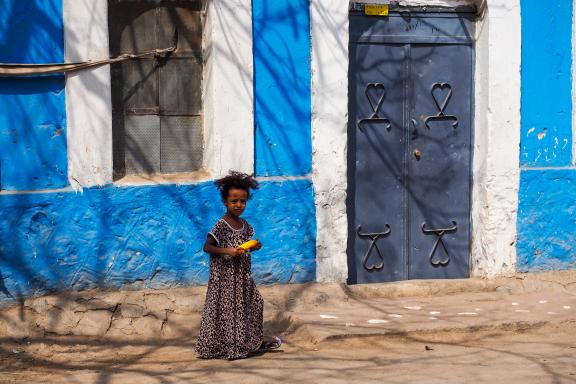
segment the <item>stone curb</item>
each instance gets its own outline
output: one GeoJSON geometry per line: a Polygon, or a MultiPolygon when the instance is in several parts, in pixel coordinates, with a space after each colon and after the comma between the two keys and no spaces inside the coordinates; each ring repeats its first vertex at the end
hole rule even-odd
{"type": "Polygon", "coordinates": [[[492,334],[495,335],[505,333],[518,333],[545,328],[551,326],[563,326],[576,327],[576,319],[564,319],[560,321],[520,321],[504,322],[489,324],[458,327],[446,327],[433,329],[429,328],[416,328],[404,330],[387,329],[366,333],[357,333],[351,332],[347,333],[327,334],[318,331],[317,327],[306,324],[294,324],[296,330],[287,334],[286,337],[289,341],[294,341],[295,345],[304,346],[316,345],[321,343],[355,339],[378,338],[395,338],[410,339],[411,341],[446,342],[453,342],[466,340],[470,340],[492,334]]]}
{"type": "MultiPolygon", "coordinates": [[[[195,337],[198,331],[205,294],[205,286],[174,289],[106,292],[98,290],[68,293],[28,299],[19,304],[0,311],[0,337],[19,338],[34,338],[48,336],[85,336],[105,339],[132,340],[171,339],[195,337]]],[[[267,328],[281,333],[293,329],[298,320],[291,321],[285,314],[320,311],[325,308],[336,308],[344,302],[367,300],[375,298],[392,300],[411,297],[430,298],[469,293],[495,292],[499,295],[544,292],[576,293],[576,271],[520,275],[490,280],[475,278],[460,280],[438,280],[408,281],[393,283],[349,286],[344,284],[317,284],[263,286],[259,288],[265,300],[265,324],[267,328]]]]}

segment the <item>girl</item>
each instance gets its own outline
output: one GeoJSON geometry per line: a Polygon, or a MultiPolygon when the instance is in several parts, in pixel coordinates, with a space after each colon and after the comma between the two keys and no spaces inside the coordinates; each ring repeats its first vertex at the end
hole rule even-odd
{"type": "MultiPolygon", "coordinates": [[[[232,172],[227,176],[214,182],[221,193],[222,201],[226,208],[226,212],[208,234],[203,251],[210,253],[210,275],[198,342],[195,349],[201,358],[237,359],[246,357],[251,352],[261,349],[275,349],[280,347],[281,341],[279,337],[263,337],[263,300],[256,287],[251,274],[251,253],[238,246],[253,237],[254,231],[248,222],[240,217],[245,209],[250,195],[250,189],[258,189],[258,182],[251,176],[237,172],[232,172]]],[[[258,250],[262,247],[259,242],[252,250],[258,250]]]]}

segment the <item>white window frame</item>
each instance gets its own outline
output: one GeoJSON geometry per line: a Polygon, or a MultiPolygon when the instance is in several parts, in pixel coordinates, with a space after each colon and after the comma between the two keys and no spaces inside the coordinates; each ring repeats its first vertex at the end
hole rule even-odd
{"type": "MultiPolygon", "coordinates": [[[[254,165],[252,26],[251,0],[204,0],[203,5],[203,48],[205,60],[203,71],[203,134],[204,138],[203,171],[178,182],[197,182],[222,176],[232,169],[253,174],[254,165]]],[[[68,154],[68,172],[70,185],[77,190],[89,187],[113,184],[112,145],[112,114],[110,72],[109,66],[105,66],[66,75],[66,99],[68,154]]],[[[109,56],[108,27],[108,0],[63,0],[65,62],[74,62],[101,59],[109,56]]],[[[154,178],[142,179],[128,183],[142,184],[172,183],[173,181],[154,178]]]]}

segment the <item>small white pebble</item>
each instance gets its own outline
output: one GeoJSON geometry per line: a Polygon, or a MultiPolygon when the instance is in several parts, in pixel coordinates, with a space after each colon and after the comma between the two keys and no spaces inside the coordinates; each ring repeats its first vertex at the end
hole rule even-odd
{"type": "Polygon", "coordinates": [[[545,300],[540,300],[539,303],[541,304],[545,304],[549,301],[545,300]]]}
{"type": "Polygon", "coordinates": [[[547,312],[547,314],[551,315],[555,315],[558,313],[554,312],[547,312]]]}
{"type": "Polygon", "coordinates": [[[569,306],[563,306],[563,310],[564,309],[568,310],[572,308],[569,306]]]}
{"type": "Polygon", "coordinates": [[[346,323],[345,326],[348,327],[357,326],[353,323],[346,323]]]}
{"type": "Polygon", "coordinates": [[[516,302],[512,302],[511,304],[512,306],[516,306],[520,305],[520,304],[516,302]]]}
{"type": "Polygon", "coordinates": [[[437,311],[430,311],[429,314],[432,315],[437,315],[442,313],[438,311],[437,311]]]}
{"type": "Polygon", "coordinates": [[[460,312],[462,313],[458,313],[458,315],[464,315],[473,316],[478,314],[474,312],[473,312],[460,312]]]}
{"type": "Polygon", "coordinates": [[[388,323],[388,320],[378,319],[371,319],[367,321],[370,324],[381,324],[388,323]]]}
{"type": "Polygon", "coordinates": [[[336,316],[328,315],[321,314],[320,317],[323,319],[334,319],[338,318],[336,316]]]}
{"type": "Polygon", "coordinates": [[[390,314],[387,316],[394,318],[401,318],[404,316],[397,314],[390,314]]]}
{"type": "Polygon", "coordinates": [[[430,320],[436,320],[439,318],[435,317],[429,317],[430,320]]]}
{"type": "Polygon", "coordinates": [[[520,313],[527,313],[531,312],[528,310],[518,309],[516,310],[515,311],[515,312],[520,313]]]}
{"type": "Polygon", "coordinates": [[[423,308],[419,306],[404,306],[405,309],[414,310],[420,310],[423,308]]]}

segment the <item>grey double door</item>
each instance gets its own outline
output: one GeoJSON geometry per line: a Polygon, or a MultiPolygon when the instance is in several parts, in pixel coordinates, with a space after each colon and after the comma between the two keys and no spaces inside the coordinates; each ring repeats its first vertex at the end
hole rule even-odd
{"type": "Polygon", "coordinates": [[[473,90],[473,19],[461,14],[418,14],[407,16],[393,15],[384,19],[350,14],[349,129],[348,176],[349,182],[348,201],[349,237],[348,250],[350,283],[363,283],[415,279],[469,277],[472,108],[473,90]]]}

